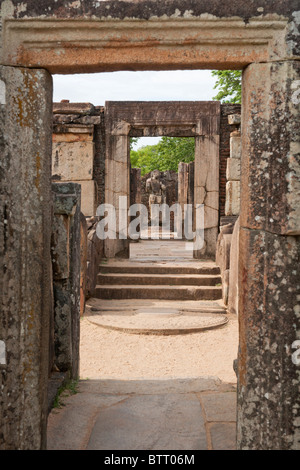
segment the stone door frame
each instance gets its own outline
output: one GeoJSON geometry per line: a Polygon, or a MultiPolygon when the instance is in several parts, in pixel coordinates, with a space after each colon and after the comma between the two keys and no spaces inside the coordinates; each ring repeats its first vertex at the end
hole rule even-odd
{"type": "MultiPolygon", "coordinates": [[[[130,201],[130,188],[129,137],[134,136],[162,136],[195,137],[195,157],[194,204],[204,204],[204,247],[200,250],[194,250],[194,257],[215,259],[219,220],[219,153],[220,131],[220,103],[215,101],[211,102],[188,102],[145,102],[129,101],[121,102],[107,101],[105,105],[106,149],[105,194],[105,203],[114,205],[117,215],[117,227],[119,218],[119,196],[127,196],[128,210],[130,201]]],[[[105,256],[112,259],[119,252],[128,252],[129,241],[121,239],[117,236],[116,240],[105,239],[105,256]]]]}
{"type": "Polygon", "coordinates": [[[292,359],[295,342],[299,337],[299,237],[300,233],[299,172],[299,84],[300,80],[299,43],[299,13],[296,0],[222,3],[218,0],[195,2],[191,0],[153,2],[149,0],[120,2],[113,0],[99,2],[73,1],[14,2],[7,0],[1,3],[1,80],[0,97],[2,126],[4,130],[0,210],[5,214],[6,225],[1,233],[1,261],[10,273],[10,279],[19,280],[18,288],[4,288],[0,281],[2,305],[9,313],[13,301],[31,321],[28,329],[17,317],[12,335],[5,320],[5,312],[1,318],[2,333],[1,374],[3,369],[6,396],[23,396],[24,376],[15,371],[11,357],[20,355],[27,380],[27,399],[36,408],[25,415],[26,403],[17,398],[13,409],[4,396],[0,405],[7,410],[10,421],[5,428],[5,446],[12,439],[17,448],[36,448],[45,446],[47,370],[47,311],[51,292],[49,217],[51,210],[51,130],[42,126],[51,116],[51,74],[133,70],[218,69],[243,69],[241,201],[239,249],[239,323],[237,449],[299,449],[300,418],[299,367],[292,359]],[[26,195],[26,201],[19,218],[9,219],[26,195]],[[39,252],[37,256],[24,257],[22,250],[32,246],[39,252]],[[22,273],[28,273],[20,277],[19,263],[13,264],[18,249],[22,257],[22,273]],[[39,279],[34,284],[34,297],[29,279],[33,272],[39,279]],[[15,179],[23,182],[17,191],[13,191],[15,179]],[[35,213],[33,230],[29,221],[33,208],[35,213]],[[21,337],[20,344],[10,341],[10,337],[21,337]],[[43,339],[43,356],[38,350],[43,339]],[[5,243],[10,232],[10,244],[5,243]]]}

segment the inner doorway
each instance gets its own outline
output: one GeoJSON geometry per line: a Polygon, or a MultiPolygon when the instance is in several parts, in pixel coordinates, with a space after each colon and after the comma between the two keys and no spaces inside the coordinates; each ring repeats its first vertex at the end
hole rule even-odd
{"type": "MultiPolygon", "coordinates": [[[[116,406],[101,411],[98,429],[91,434],[88,446],[102,448],[108,445],[118,448],[130,448],[135,445],[155,447],[154,440],[134,441],[126,426],[140,417],[139,405],[144,408],[144,422],[149,424],[149,418],[155,408],[159,416],[165,415],[164,426],[153,433],[167,436],[165,444],[166,448],[173,448],[170,438],[174,433],[174,424],[170,415],[182,416],[183,410],[188,410],[187,431],[192,437],[191,442],[185,439],[176,442],[184,448],[216,448],[216,424],[222,415],[209,415],[213,403],[225,408],[229,403],[235,403],[235,378],[230,357],[236,356],[236,345],[232,346],[231,341],[237,330],[237,322],[222,322],[224,311],[217,298],[220,291],[220,277],[213,259],[200,260],[193,257],[193,250],[186,250],[186,243],[193,243],[182,240],[176,251],[177,240],[149,240],[152,245],[150,260],[144,250],[141,258],[131,259],[114,257],[102,259],[99,271],[99,285],[97,297],[89,299],[87,312],[81,323],[81,377],[88,377],[90,381],[82,383],[83,388],[88,387],[91,394],[98,394],[100,390],[109,395],[116,406]],[[125,426],[120,429],[122,438],[116,443],[116,423],[111,413],[114,409],[118,414],[118,420],[126,415],[125,426]],[[222,344],[223,351],[227,351],[226,366],[212,350],[212,344],[222,344]],[[207,411],[208,420],[204,422],[201,416],[207,411]],[[216,295],[214,299],[202,297],[208,294],[216,295]],[[157,250],[157,257],[153,259],[153,249],[157,250]],[[127,392],[132,397],[127,400],[127,392]],[[200,279],[204,285],[198,285],[200,279]],[[138,290],[138,299],[134,296],[138,290]]],[[[231,433],[231,443],[226,446],[234,446],[234,412],[221,419],[226,422],[226,434],[231,433]]],[[[126,139],[126,147],[131,135],[127,128],[126,136],[118,133],[119,143],[126,139]]],[[[139,439],[145,430],[137,427],[140,436],[135,435],[134,439],[139,439]]],[[[168,131],[172,125],[168,122],[168,131]]],[[[143,121],[139,125],[146,126],[143,121]]]]}

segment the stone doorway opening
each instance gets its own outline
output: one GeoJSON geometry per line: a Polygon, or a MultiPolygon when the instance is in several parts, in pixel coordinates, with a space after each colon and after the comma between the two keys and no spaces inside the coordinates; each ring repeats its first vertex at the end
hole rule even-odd
{"type": "MultiPolygon", "coordinates": [[[[212,393],[214,399],[219,400],[221,392],[223,398],[231,397],[231,416],[226,428],[231,436],[230,446],[234,446],[233,397],[235,393],[236,377],[231,365],[236,356],[237,344],[237,318],[232,316],[228,326],[228,317],[221,302],[221,278],[219,268],[214,264],[215,252],[204,262],[198,263],[194,257],[192,240],[166,240],[156,240],[129,242],[132,251],[130,259],[120,258],[119,252],[112,258],[100,260],[100,268],[97,274],[97,286],[93,297],[88,299],[86,311],[81,323],[81,376],[96,380],[106,380],[108,376],[130,382],[139,379],[145,381],[152,379],[169,383],[175,378],[174,392],[176,380],[185,382],[185,387],[191,387],[191,383],[196,383],[196,389],[205,395],[212,393]],[[226,358],[224,362],[216,357],[211,347],[212,343],[221,343],[226,358]],[[117,352],[112,345],[117,342],[119,346],[117,352]],[[107,353],[112,358],[107,362],[107,353]]],[[[194,163],[190,166],[181,162],[175,186],[170,174],[163,175],[172,187],[173,204],[181,200],[181,204],[194,202],[194,163]]],[[[167,115],[163,123],[167,132],[181,133],[178,129],[182,122],[172,123],[172,117],[167,115]]],[[[57,106],[56,123],[61,119],[63,107],[71,109],[73,103],[62,103],[57,106]]],[[[114,190],[114,185],[108,188],[107,184],[120,183],[120,179],[114,180],[105,179],[105,191],[114,190]]],[[[149,107],[149,103],[137,103],[143,114],[149,107]]],[[[219,167],[215,163],[213,177],[219,180],[219,167]]],[[[147,134],[153,117],[148,109],[147,134]]],[[[145,122],[139,122],[138,132],[144,132],[145,122]]],[[[182,133],[190,133],[191,120],[185,127],[182,133]]],[[[211,438],[210,429],[205,436],[209,447],[211,438]]],[[[134,116],[134,103],[130,103],[130,116],[134,116]]],[[[155,108],[160,107],[162,113],[164,103],[155,103],[155,108]]],[[[131,203],[138,202],[130,190],[131,203]]],[[[123,102],[116,102],[115,108],[123,108],[123,102]]],[[[214,419],[207,424],[207,430],[215,423],[214,419]]],[[[114,116],[116,125],[119,133],[118,117],[114,116]]],[[[104,107],[104,121],[109,114],[104,107]]],[[[105,139],[109,140],[111,135],[106,132],[105,139]]],[[[224,410],[226,402],[218,406],[224,410]]],[[[212,171],[207,164],[206,173],[212,171]]],[[[135,127],[129,136],[137,132],[135,127]]],[[[207,153],[206,158],[208,162],[211,155],[207,153]]],[[[55,160],[56,149],[52,152],[55,160]]],[[[182,103],[188,108],[190,103],[182,103]]],[[[86,126],[88,117],[84,116],[86,126]]],[[[127,132],[127,150],[129,140],[127,132]]],[[[156,118],[155,127],[159,126],[156,118]]],[[[57,126],[56,131],[63,130],[57,126]]],[[[145,193],[147,200],[150,194],[145,193]]]]}

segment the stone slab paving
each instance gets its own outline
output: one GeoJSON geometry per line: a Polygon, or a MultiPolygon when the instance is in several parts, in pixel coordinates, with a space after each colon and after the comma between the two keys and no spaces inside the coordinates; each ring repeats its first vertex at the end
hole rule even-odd
{"type": "Polygon", "coordinates": [[[79,392],[64,399],[64,407],[51,411],[48,421],[48,450],[196,450],[235,450],[235,418],[236,408],[235,401],[236,393],[234,385],[221,383],[216,377],[199,377],[201,378],[132,380],[112,380],[108,379],[79,381],[79,392]]]}

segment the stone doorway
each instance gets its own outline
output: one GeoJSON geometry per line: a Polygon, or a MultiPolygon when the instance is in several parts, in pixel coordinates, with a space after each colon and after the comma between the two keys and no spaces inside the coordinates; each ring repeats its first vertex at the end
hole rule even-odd
{"type": "MultiPolygon", "coordinates": [[[[220,129],[220,102],[136,102],[106,102],[105,109],[106,143],[106,165],[105,202],[116,207],[117,223],[122,216],[119,207],[119,198],[126,196],[128,202],[127,211],[130,203],[130,182],[129,137],[154,136],[195,137],[195,177],[193,182],[194,206],[204,204],[204,244],[202,249],[194,251],[194,258],[213,258],[215,255],[219,221],[219,151],[220,129]]],[[[128,250],[128,240],[120,239],[117,232],[117,240],[107,240],[105,244],[105,256],[111,259],[119,252],[128,250]]]]}
{"type": "Polygon", "coordinates": [[[1,118],[4,131],[2,141],[3,151],[1,189],[2,219],[8,222],[1,225],[1,259],[3,276],[1,280],[2,314],[1,373],[2,387],[1,406],[11,418],[4,428],[2,439],[5,448],[40,448],[45,446],[46,406],[49,324],[51,305],[50,238],[49,230],[52,199],[50,190],[51,130],[51,73],[117,70],[193,68],[243,69],[243,138],[241,196],[239,278],[238,436],[237,440],[239,449],[299,449],[299,364],[292,351],[297,347],[299,324],[299,166],[298,162],[299,100],[299,16],[294,0],[227,4],[218,1],[126,2],[111,1],[89,4],[84,0],[77,2],[44,2],[38,7],[35,2],[12,2],[8,0],[1,3],[1,118]],[[21,337],[20,342],[16,344],[14,337],[21,337]],[[7,321],[8,314],[10,318],[10,331],[7,321]],[[24,256],[34,251],[35,256],[24,256]]]}

